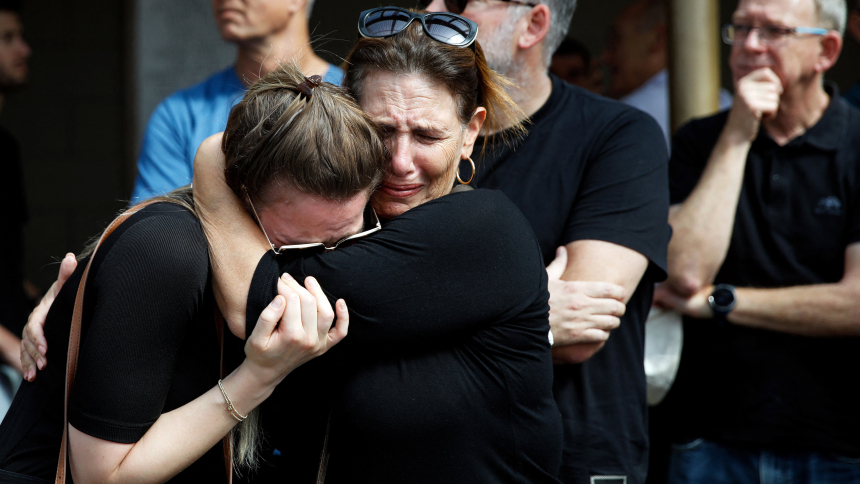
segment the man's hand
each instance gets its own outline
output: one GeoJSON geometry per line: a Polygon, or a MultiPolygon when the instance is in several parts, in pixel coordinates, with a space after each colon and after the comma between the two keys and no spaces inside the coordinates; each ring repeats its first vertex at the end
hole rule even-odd
{"type": "Polygon", "coordinates": [[[667,284],[660,284],[655,288],[653,302],[654,305],[661,308],[674,310],[691,317],[702,319],[708,319],[713,317],[712,310],[708,301],[709,297],[714,290],[714,285],[707,285],[688,298],[683,297],[672,291],[667,284]]]}
{"type": "Polygon", "coordinates": [[[556,363],[580,363],[595,353],[608,339],[611,331],[620,325],[620,318],[626,310],[624,288],[615,284],[604,282],[580,281],[564,281],[560,279],[567,265],[567,250],[563,247],[559,247],[556,258],[547,268],[550,297],[550,314],[549,319],[554,341],[553,356],[556,363]]]}
{"type": "Polygon", "coordinates": [[[37,306],[31,313],[23,332],[23,338],[21,342],[20,358],[24,379],[31,382],[35,380],[37,371],[45,368],[47,364],[46,354],[47,350],[47,344],[44,334],[44,326],[47,314],[54,300],[66,281],[72,274],[77,266],[74,254],[68,253],[62,261],[59,272],[58,279],[50,288],[37,306]]]}
{"type": "Polygon", "coordinates": [[[740,140],[751,141],[756,138],[762,120],[774,117],[777,113],[783,89],[780,79],[771,69],[765,67],[753,71],[738,80],[733,104],[729,114],[726,129],[738,136],[740,140]]]}

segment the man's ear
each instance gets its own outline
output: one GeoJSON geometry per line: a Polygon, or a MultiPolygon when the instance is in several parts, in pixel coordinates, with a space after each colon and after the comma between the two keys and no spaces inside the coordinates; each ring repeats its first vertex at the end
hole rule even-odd
{"type": "Polygon", "coordinates": [[[824,72],[831,68],[837,61],[842,48],[843,42],[842,36],[838,32],[831,30],[821,38],[821,51],[815,65],[816,72],[824,72]]]}
{"type": "Polygon", "coordinates": [[[526,29],[520,36],[518,43],[518,47],[523,50],[529,49],[544,40],[550,28],[551,22],[551,13],[549,7],[544,4],[539,4],[532,8],[524,18],[527,23],[526,29]]]}

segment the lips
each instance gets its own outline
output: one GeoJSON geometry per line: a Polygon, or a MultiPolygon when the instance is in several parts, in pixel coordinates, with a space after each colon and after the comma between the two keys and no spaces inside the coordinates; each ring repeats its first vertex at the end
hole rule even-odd
{"type": "Polygon", "coordinates": [[[401,184],[383,183],[378,190],[393,198],[408,198],[418,193],[423,188],[423,184],[401,184]]]}

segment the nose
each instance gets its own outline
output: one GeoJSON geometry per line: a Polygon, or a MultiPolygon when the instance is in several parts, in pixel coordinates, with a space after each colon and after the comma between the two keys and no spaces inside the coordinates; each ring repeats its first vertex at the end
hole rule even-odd
{"type": "Polygon", "coordinates": [[[389,170],[392,175],[399,177],[405,176],[412,172],[414,168],[413,157],[411,148],[411,144],[408,140],[406,135],[390,137],[388,149],[391,154],[391,161],[389,170]]]}
{"type": "Polygon", "coordinates": [[[442,11],[443,12],[447,11],[443,0],[434,0],[424,9],[428,12],[438,12],[442,11]]]}
{"type": "Polygon", "coordinates": [[[743,41],[743,48],[754,51],[759,51],[764,50],[764,45],[762,41],[760,29],[756,27],[752,27],[747,35],[743,41]]]}
{"type": "Polygon", "coordinates": [[[21,39],[20,44],[21,54],[25,59],[29,58],[32,52],[32,50],[28,43],[25,40],[21,39]]]}

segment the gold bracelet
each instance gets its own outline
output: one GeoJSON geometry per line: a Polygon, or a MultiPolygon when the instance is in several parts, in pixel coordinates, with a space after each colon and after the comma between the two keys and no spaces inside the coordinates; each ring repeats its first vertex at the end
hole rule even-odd
{"type": "Polygon", "coordinates": [[[227,395],[222,383],[223,382],[219,378],[218,385],[223,396],[227,404],[227,409],[230,413],[237,421],[241,422],[247,418],[247,415],[244,416],[236,410],[231,400],[227,395]]]}

